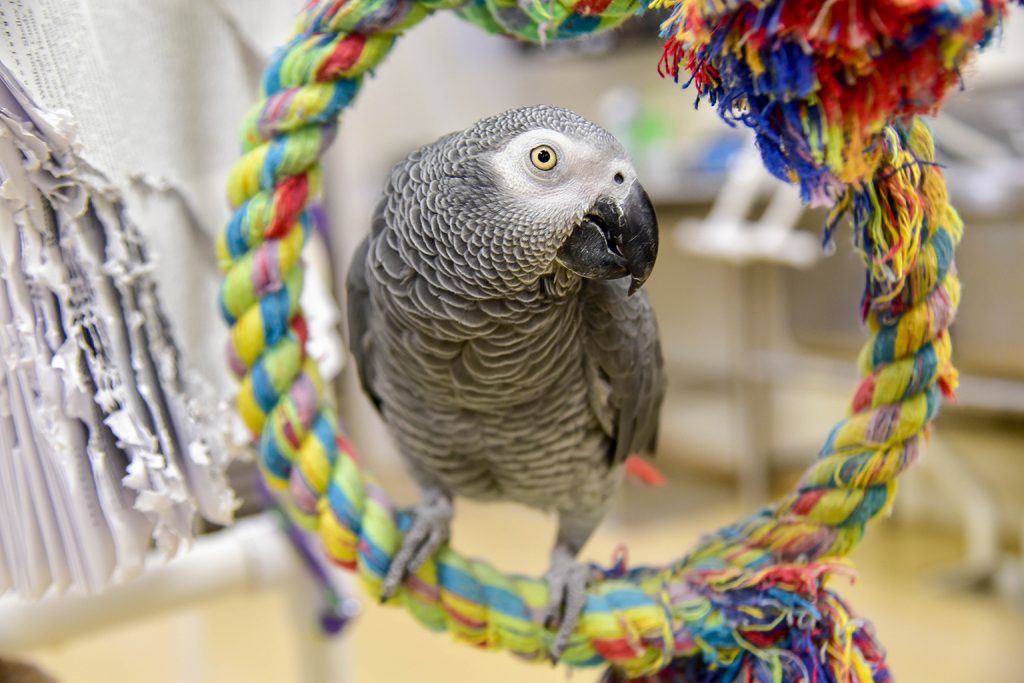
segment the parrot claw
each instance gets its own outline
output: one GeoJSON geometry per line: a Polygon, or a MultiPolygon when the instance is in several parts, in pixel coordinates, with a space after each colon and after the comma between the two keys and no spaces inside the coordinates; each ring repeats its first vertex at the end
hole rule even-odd
{"type": "Polygon", "coordinates": [[[545,576],[549,586],[550,597],[544,621],[546,628],[551,629],[557,625],[558,629],[548,654],[553,664],[561,658],[576,627],[581,613],[585,605],[589,580],[589,569],[566,551],[556,548],[552,556],[552,563],[545,576]]]}
{"type": "Polygon", "coordinates": [[[387,601],[392,597],[408,575],[417,571],[449,537],[450,525],[453,513],[451,500],[442,494],[426,496],[413,510],[414,520],[412,525],[406,533],[382,583],[380,598],[382,603],[387,601]]]}

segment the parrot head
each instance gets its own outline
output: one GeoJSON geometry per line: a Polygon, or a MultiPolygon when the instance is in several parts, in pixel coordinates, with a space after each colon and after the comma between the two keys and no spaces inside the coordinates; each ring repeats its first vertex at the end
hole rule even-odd
{"type": "Polygon", "coordinates": [[[459,152],[446,155],[445,174],[461,199],[457,218],[462,230],[486,235],[488,257],[496,265],[515,270],[523,281],[562,271],[586,278],[607,279],[631,277],[630,294],[642,286],[652,272],[658,249],[658,226],[652,203],[638,179],[633,164],[620,143],[608,132],[572,111],[549,106],[535,106],[512,110],[480,122],[449,139],[459,152]]]}

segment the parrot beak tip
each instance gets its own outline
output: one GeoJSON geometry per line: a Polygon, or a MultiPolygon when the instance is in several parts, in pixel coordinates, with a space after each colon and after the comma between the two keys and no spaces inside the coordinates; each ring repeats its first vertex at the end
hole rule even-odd
{"type": "Polygon", "coordinates": [[[643,287],[651,275],[653,268],[653,261],[649,261],[643,268],[638,270],[638,272],[631,272],[631,277],[628,295],[631,296],[643,287]]]}
{"type": "Polygon", "coordinates": [[[658,224],[651,201],[639,183],[634,183],[624,199],[618,201],[603,196],[590,209],[559,249],[557,260],[568,269],[586,278],[613,279],[630,276],[629,295],[633,294],[641,288],[651,274],[658,251],[658,224]]]}

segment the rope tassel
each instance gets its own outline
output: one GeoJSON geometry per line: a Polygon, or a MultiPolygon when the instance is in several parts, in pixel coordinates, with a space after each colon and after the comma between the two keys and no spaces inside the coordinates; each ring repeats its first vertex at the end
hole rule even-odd
{"type": "MultiPolygon", "coordinates": [[[[777,0],[668,0],[674,12],[663,28],[668,39],[660,70],[677,78],[682,68],[692,73],[691,83],[728,121],[754,127],[763,160],[778,177],[800,184],[805,200],[832,206],[826,236],[848,215],[867,270],[862,312],[871,336],[860,356],[861,381],[847,417],[838,423],[796,489],[781,501],[706,537],[686,556],[668,566],[592,568],[592,582],[578,628],[561,661],[573,667],[611,666],[606,681],[888,681],[884,653],[866,623],[831,589],[833,581],[851,573],[843,559],[861,540],[868,522],[890,509],[898,475],[917,459],[929,422],[956,385],[948,330],[961,295],[953,258],[963,228],[949,201],[927,127],[912,115],[933,110],[975,47],[988,40],[1006,9],[1006,1],[970,3],[900,0],[874,3],[870,18],[859,0],[796,3],[777,0]]],[[[574,37],[616,27],[641,8],[636,0],[469,0],[311,0],[297,20],[295,36],[274,58],[263,79],[263,99],[242,122],[242,157],[231,174],[227,193],[235,212],[218,240],[217,257],[227,275],[218,302],[231,331],[227,360],[241,380],[238,408],[258,445],[262,475],[297,523],[318,534],[329,560],[357,572],[374,596],[410,521],[363,468],[325,401],[319,372],[305,350],[308,333],[299,303],[302,284],[300,251],[313,222],[309,207],[321,190],[319,158],[333,138],[339,116],[359,92],[363,78],[387,55],[400,35],[435,11],[449,9],[488,31],[539,42],[574,37]]],[[[444,547],[392,598],[429,629],[449,631],[458,640],[544,662],[554,635],[539,622],[549,597],[543,579],[509,575],[444,547]]]]}

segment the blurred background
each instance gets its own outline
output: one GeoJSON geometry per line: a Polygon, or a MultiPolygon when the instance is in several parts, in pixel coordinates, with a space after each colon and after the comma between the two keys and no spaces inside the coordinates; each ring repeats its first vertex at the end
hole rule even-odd
{"type": "MultiPolygon", "coordinates": [[[[834,254],[821,249],[823,214],[802,209],[794,191],[765,176],[744,131],[727,128],[707,106],[694,110],[692,95],[658,76],[657,16],[614,35],[542,51],[488,36],[450,16],[436,16],[405,38],[362,91],[325,163],[325,187],[331,237],[314,256],[326,263],[327,288],[339,292],[351,249],[361,238],[389,167],[415,147],[505,108],[543,102],[568,107],[607,127],[629,148],[658,212],[663,239],[657,266],[647,286],[659,319],[670,380],[657,463],[670,482],[657,490],[629,481],[583,557],[607,565],[620,542],[628,545],[631,564],[661,564],[681,555],[702,533],[734,520],[792,486],[846,406],[856,384],[855,355],[865,338],[857,316],[863,275],[847,229],[837,232],[834,254]]],[[[853,557],[858,579],[841,590],[860,614],[873,620],[897,681],[1024,681],[1020,656],[1024,640],[1024,268],[1024,19],[1018,11],[1004,38],[965,75],[967,89],[954,95],[933,126],[953,201],[964,217],[967,232],[957,258],[964,286],[963,305],[952,335],[962,382],[959,404],[944,407],[923,462],[903,476],[893,518],[878,522],[853,557]]],[[[342,577],[362,612],[343,636],[322,646],[311,611],[296,604],[316,599],[309,586],[240,592],[16,652],[64,681],[308,681],[314,656],[330,659],[334,681],[565,681],[566,672],[456,645],[447,635],[424,632],[405,613],[364,600],[359,586],[342,577]]],[[[541,573],[554,531],[553,519],[519,507],[457,503],[452,543],[467,555],[486,558],[507,571],[541,573]]],[[[407,478],[372,409],[355,386],[351,368],[342,367],[338,398],[345,420],[369,467],[401,503],[413,501],[407,478]]],[[[252,466],[239,465],[236,480],[244,491],[252,466]]],[[[592,681],[597,674],[578,670],[573,680],[592,681]]]]}

